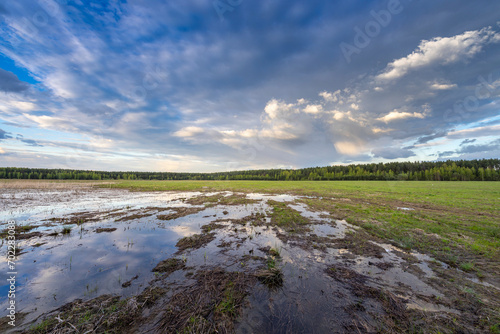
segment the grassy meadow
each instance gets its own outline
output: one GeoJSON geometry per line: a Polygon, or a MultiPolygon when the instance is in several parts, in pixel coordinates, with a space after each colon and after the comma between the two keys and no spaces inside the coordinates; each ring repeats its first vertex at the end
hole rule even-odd
{"type": "Polygon", "coordinates": [[[487,272],[500,272],[500,184],[496,182],[442,182],[420,181],[246,181],[119,181],[103,184],[102,187],[129,189],[135,191],[225,191],[309,195],[318,197],[302,199],[312,209],[329,212],[333,218],[343,219],[364,229],[367,233],[408,250],[412,249],[429,254],[450,265],[475,273],[480,277],[487,272]]]}

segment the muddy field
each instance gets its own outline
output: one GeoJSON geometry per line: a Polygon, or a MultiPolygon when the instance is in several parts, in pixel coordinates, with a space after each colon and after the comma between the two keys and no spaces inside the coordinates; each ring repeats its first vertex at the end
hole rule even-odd
{"type": "MultiPolygon", "coordinates": [[[[475,274],[411,249],[404,249],[393,240],[376,237],[357,225],[338,218],[338,212],[320,209],[323,201],[348,202],[348,198],[323,198],[319,196],[290,195],[229,191],[202,191],[131,192],[127,190],[94,188],[90,184],[64,187],[6,187],[0,190],[0,216],[2,222],[16,220],[17,254],[16,328],[11,328],[3,317],[1,331],[32,333],[369,333],[487,333],[496,331],[500,301],[500,291],[493,272],[479,278],[475,274]]],[[[4,311],[8,305],[7,293],[1,293],[0,305],[4,311]]],[[[2,238],[1,253],[7,255],[7,245],[2,238]]],[[[3,283],[2,291],[8,291],[8,285],[3,283]]],[[[402,212],[413,208],[400,207],[402,212]]]]}

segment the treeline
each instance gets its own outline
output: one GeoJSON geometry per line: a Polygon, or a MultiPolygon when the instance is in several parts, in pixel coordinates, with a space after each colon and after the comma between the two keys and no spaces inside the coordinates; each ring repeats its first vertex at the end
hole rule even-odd
{"type": "Polygon", "coordinates": [[[363,164],[343,166],[316,167],[293,170],[287,169],[256,170],[212,173],[182,173],[160,172],[117,172],[53,169],[23,168],[0,167],[0,179],[48,179],[71,180],[286,180],[412,180],[435,181],[500,181],[500,159],[484,159],[482,160],[465,160],[437,162],[400,162],[363,164]]]}

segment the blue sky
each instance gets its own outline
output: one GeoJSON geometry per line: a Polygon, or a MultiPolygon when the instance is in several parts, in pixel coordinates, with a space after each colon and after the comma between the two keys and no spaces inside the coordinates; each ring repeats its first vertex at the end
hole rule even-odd
{"type": "Polygon", "coordinates": [[[251,1],[247,0],[119,1],[19,0],[0,3],[0,166],[151,171],[190,171],[203,172],[266,168],[296,168],[337,164],[400,161],[491,158],[500,158],[500,1],[418,1],[414,0],[366,1],[251,1]]]}

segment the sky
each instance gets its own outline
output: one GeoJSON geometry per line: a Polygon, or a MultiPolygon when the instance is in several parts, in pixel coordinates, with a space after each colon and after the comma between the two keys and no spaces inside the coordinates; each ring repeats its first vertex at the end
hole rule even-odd
{"type": "Polygon", "coordinates": [[[247,0],[121,1],[20,0],[0,2],[0,166],[135,171],[207,172],[272,168],[297,168],[355,163],[500,158],[500,1],[437,0],[433,1],[409,0],[367,1],[295,0],[251,1],[247,0]]]}

